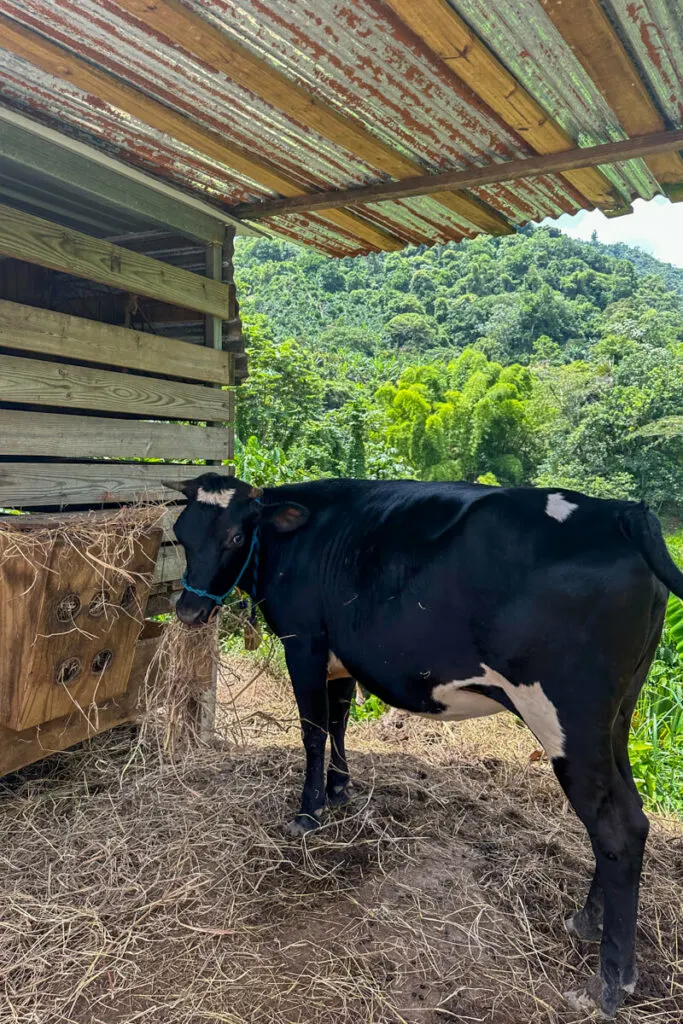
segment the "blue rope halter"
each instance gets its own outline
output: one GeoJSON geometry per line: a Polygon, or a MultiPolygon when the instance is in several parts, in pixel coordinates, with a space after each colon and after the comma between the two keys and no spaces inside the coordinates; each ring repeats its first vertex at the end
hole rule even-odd
{"type": "Polygon", "coordinates": [[[198,596],[212,600],[221,606],[238,586],[253,557],[254,561],[254,577],[252,591],[252,618],[254,614],[255,603],[256,581],[258,570],[259,527],[257,523],[254,529],[250,547],[247,557],[236,579],[230,588],[222,595],[217,595],[190,585],[187,579],[187,571],[183,574],[181,582],[185,590],[198,596]]]}

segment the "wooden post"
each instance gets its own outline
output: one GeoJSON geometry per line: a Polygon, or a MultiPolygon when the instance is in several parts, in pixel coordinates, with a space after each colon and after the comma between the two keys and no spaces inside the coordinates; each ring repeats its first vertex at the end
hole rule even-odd
{"type": "MultiPolygon", "coordinates": [[[[206,245],[206,276],[220,282],[224,281],[224,267],[229,270],[230,296],[229,300],[228,321],[232,322],[235,316],[236,306],[234,287],[232,283],[232,257],[234,233],[234,228],[226,228],[225,246],[216,242],[211,242],[206,245]]],[[[208,742],[214,733],[215,725],[217,678],[217,666],[213,666],[210,686],[201,692],[197,699],[197,726],[200,737],[208,742]]],[[[205,314],[205,346],[221,351],[224,347],[224,319],[211,314],[205,314]]],[[[234,385],[234,359],[230,359],[229,384],[234,385]]],[[[207,460],[207,465],[221,466],[221,459],[207,460]]],[[[231,419],[234,420],[234,400],[231,404],[231,419]]],[[[207,422],[207,426],[215,425],[207,422]]]]}

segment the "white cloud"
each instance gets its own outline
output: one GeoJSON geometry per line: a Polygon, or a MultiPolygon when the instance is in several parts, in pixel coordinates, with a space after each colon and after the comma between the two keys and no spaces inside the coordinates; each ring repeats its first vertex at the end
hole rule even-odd
{"type": "Polygon", "coordinates": [[[546,218],[542,224],[553,225],[572,237],[589,240],[594,230],[602,243],[622,242],[641,249],[663,261],[683,268],[683,203],[673,204],[666,198],[659,196],[650,201],[636,199],[633,204],[633,213],[617,218],[607,218],[600,210],[582,211],[574,215],[564,214],[556,220],[546,218]]]}

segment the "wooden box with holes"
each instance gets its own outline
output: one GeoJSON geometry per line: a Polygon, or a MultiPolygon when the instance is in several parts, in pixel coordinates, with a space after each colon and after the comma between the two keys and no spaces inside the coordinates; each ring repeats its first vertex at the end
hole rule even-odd
{"type": "Polygon", "coordinates": [[[160,528],[140,535],[125,551],[125,557],[114,566],[99,564],[96,556],[89,556],[61,536],[32,550],[30,545],[17,545],[10,535],[0,534],[0,634],[4,651],[0,667],[0,725],[18,731],[49,722],[81,708],[86,715],[90,706],[126,692],[161,536],[160,528]]]}

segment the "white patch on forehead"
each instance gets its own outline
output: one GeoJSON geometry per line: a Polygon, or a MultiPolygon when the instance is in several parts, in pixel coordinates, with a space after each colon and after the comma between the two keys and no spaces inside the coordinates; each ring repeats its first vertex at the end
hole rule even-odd
{"type": "Polygon", "coordinates": [[[555,707],[544,692],[539,682],[526,685],[514,685],[498,673],[482,663],[483,675],[436,685],[431,692],[432,698],[446,706],[446,711],[426,717],[448,720],[458,720],[492,714],[504,710],[497,702],[483,695],[474,693],[462,692],[463,688],[474,685],[493,686],[503,690],[515,707],[528,727],[540,742],[551,759],[564,756],[565,744],[565,735],[555,707]]]}
{"type": "Polygon", "coordinates": [[[577,504],[569,502],[561,492],[548,494],[545,510],[546,514],[560,522],[564,522],[578,508],[577,504]]]}
{"type": "Polygon", "coordinates": [[[208,491],[200,487],[198,490],[196,500],[204,504],[218,506],[223,508],[227,508],[232,500],[235,493],[234,489],[227,489],[219,491],[208,491]]]}

